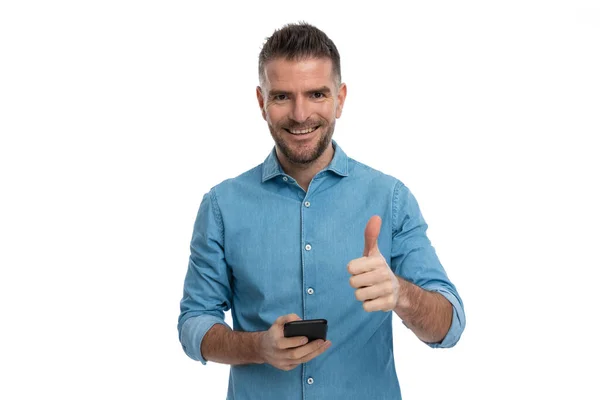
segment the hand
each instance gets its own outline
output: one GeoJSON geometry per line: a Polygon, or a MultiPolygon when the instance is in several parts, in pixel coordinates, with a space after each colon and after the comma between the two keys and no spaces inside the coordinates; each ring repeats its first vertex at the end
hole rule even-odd
{"type": "Polygon", "coordinates": [[[349,272],[352,276],[350,279],[350,285],[354,288],[356,288],[355,295],[358,300],[363,302],[363,307],[366,312],[379,311],[387,311],[394,310],[398,302],[399,294],[399,283],[397,278],[378,249],[377,241],[380,231],[382,221],[379,216],[372,216],[368,222],[365,231],[365,245],[363,253],[363,257],[352,260],[347,267],[349,272]]]}
{"type": "Polygon", "coordinates": [[[304,336],[287,338],[283,336],[283,328],[285,323],[302,319],[295,314],[288,314],[277,319],[268,331],[261,332],[262,334],[259,340],[259,352],[263,360],[276,368],[286,371],[296,368],[299,364],[307,362],[321,354],[330,347],[331,342],[318,339],[308,343],[308,339],[304,336]]]}

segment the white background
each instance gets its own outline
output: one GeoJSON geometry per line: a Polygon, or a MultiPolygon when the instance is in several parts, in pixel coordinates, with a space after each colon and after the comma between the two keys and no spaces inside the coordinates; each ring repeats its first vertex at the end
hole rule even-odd
{"type": "Polygon", "coordinates": [[[422,344],[395,318],[395,361],[405,399],[598,399],[598,360],[599,176],[600,92],[600,5],[595,1],[472,1],[366,2],[238,2],[96,1],[3,1],[0,6],[0,301],[2,324],[0,332],[0,399],[129,399],[225,399],[228,367],[212,363],[204,366],[187,358],[178,343],[176,326],[194,219],[203,194],[216,184],[260,164],[274,145],[256,104],[257,58],[264,39],[285,23],[304,20],[324,30],[336,43],[342,58],[342,77],[348,86],[347,102],[334,136],[349,156],[400,179],[415,193],[430,228],[429,236],[465,303],[468,324],[460,343],[453,349],[433,350],[422,344]]]}

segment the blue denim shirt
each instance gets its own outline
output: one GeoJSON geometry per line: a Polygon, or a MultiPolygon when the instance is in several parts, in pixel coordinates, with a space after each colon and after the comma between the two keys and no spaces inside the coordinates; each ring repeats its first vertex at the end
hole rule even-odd
{"type": "Polygon", "coordinates": [[[427,227],[414,197],[402,182],[348,157],[334,140],[334,156],[330,164],[314,176],[306,192],[280,166],[274,148],[263,163],[235,178],[226,180],[212,188],[202,199],[193,232],[190,256],[178,324],[179,339],[187,356],[206,364],[200,352],[201,342],[206,332],[215,324],[224,324],[224,311],[231,309],[234,331],[265,331],[280,316],[294,312],[304,319],[328,319],[328,338],[333,344],[322,355],[290,371],[283,371],[266,364],[231,366],[227,399],[254,399],[401,399],[393,355],[392,324],[393,312],[365,312],[350,286],[347,265],[352,259],[363,257],[365,223],[375,214],[383,219],[377,246],[397,275],[425,289],[442,293],[454,307],[451,329],[441,343],[428,345],[432,347],[451,347],[457,342],[465,327],[465,316],[461,299],[446,274],[426,234],[427,227]]]}

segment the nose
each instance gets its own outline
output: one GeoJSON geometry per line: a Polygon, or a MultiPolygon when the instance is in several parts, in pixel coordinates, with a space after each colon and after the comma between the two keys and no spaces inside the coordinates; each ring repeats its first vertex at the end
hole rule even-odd
{"type": "Polygon", "coordinates": [[[293,108],[291,114],[291,119],[296,122],[301,123],[307,120],[310,115],[309,104],[306,100],[299,96],[293,104],[293,108]]]}

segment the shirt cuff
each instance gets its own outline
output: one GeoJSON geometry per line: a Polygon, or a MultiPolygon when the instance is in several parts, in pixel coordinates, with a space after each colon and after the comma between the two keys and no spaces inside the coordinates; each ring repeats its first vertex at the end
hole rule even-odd
{"type": "Polygon", "coordinates": [[[463,308],[461,304],[454,294],[444,289],[438,288],[436,289],[431,289],[431,291],[437,292],[444,296],[452,305],[453,309],[453,312],[451,325],[444,339],[439,343],[425,343],[433,348],[446,348],[453,347],[459,340],[465,326],[465,316],[463,308]]]}
{"type": "Polygon", "coordinates": [[[203,338],[210,328],[216,324],[221,324],[228,327],[230,326],[220,318],[210,315],[202,315],[188,318],[181,327],[181,343],[184,351],[188,356],[194,360],[199,361],[204,365],[206,365],[207,361],[202,355],[200,350],[203,338]]]}

